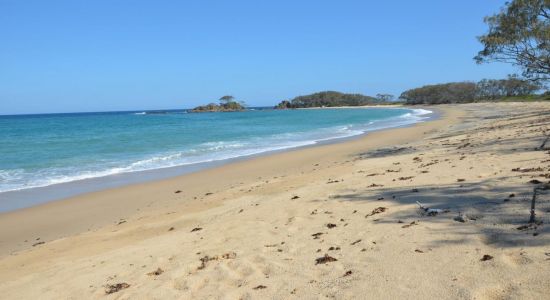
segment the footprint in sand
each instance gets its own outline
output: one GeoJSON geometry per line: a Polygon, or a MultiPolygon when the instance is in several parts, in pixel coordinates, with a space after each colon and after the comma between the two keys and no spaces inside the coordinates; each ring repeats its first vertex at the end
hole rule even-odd
{"type": "Polygon", "coordinates": [[[502,255],[502,261],[508,265],[514,267],[529,264],[533,262],[533,260],[528,257],[526,253],[522,252],[512,252],[510,253],[506,253],[502,255]]]}
{"type": "Polygon", "coordinates": [[[510,285],[496,285],[494,286],[486,287],[478,290],[474,292],[473,299],[486,300],[509,299],[520,299],[517,294],[517,289],[510,285]]]}

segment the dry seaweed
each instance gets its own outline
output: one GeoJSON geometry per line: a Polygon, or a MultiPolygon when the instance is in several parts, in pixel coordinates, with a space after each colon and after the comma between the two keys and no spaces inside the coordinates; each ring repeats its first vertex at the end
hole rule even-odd
{"type": "Polygon", "coordinates": [[[402,226],[402,228],[406,228],[416,225],[417,225],[419,224],[415,221],[414,221],[410,223],[402,226]]]}
{"type": "Polygon", "coordinates": [[[259,285],[253,288],[254,290],[258,290],[267,288],[268,287],[263,285],[259,285]]]}
{"type": "Polygon", "coordinates": [[[148,276],[157,276],[162,274],[163,272],[164,274],[164,269],[163,271],[160,267],[158,268],[157,269],[157,270],[147,273],[148,276]]]}
{"type": "Polygon", "coordinates": [[[493,258],[493,256],[486,254],[479,260],[481,261],[485,261],[492,260],[493,258]]]}
{"type": "Polygon", "coordinates": [[[337,261],[337,259],[328,255],[328,254],[323,255],[325,256],[316,259],[316,265],[321,264],[325,264],[331,262],[337,261]]]}
{"type": "Polygon", "coordinates": [[[374,216],[373,215],[385,212],[388,209],[385,207],[378,207],[374,209],[371,211],[372,212],[368,214],[364,217],[366,218],[370,216],[374,216]]]}
{"type": "Polygon", "coordinates": [[[319,232],[317,233],[310,235],[314,237],[314,239],[319,239],[322,234],[323,236],[323,233],[319,232]]]}
{"type": "Polygon", "coordinates": [[[130,285],[124,282],[120,283],[114,284],[107,284],[105,287],[105,292],[106,294],[110,294],[115,293],[123,289],[129,288],[130,286],[130,285]]]}

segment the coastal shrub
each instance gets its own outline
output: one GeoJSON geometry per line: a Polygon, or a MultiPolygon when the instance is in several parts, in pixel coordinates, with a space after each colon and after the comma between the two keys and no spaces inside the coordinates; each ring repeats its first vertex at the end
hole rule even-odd
{"type": "Polygon", "coordinates": [[[432,85],[428,85],[418,88],[407,90],[400,95],[400,99],[404,100],[408,104],[433,104],[456,103],[465,103],[474,101],[476,93],[476,83],[470,82],[454,82],[450,83],[432,85]]]}
{"type": "Polygon", "coordinates": [[[291,100],[283,100],[275,107],[280,109],[291,108],[327,107],[352,106],[359,106],[377,104],[383,103],[383,101],[370,96],[359,94],[350,94],[333,91],[325,91],[312,94],[296,97],[291,100]]]}
{"type": "Polygon", "coordinates": [[[537,91],[541,89],[540,85],[534,82],[521,79],[514,75],[509,75],[507,79],[502,79],[498,80],[492,79],[484,79],[478,82],[476,88],[476,99],[485,100],[494,100],[506,97],[512,97],[533,95],[537,91]]]}
{"type": "Polygon", "coordinates": [[[515,75],[510,75],[505,79],[484,79],[476,83],[472,82],[458,82],[430,85],[425,86],[408,90],[401,94],[400,99],[411,105],[422,104],[437,104],[460,103],[467,103],[476,101],[495,100],[524,99],[538,100],[545,98],[534,93],[538,91],[543,87],[539,83],[532,81],[522,79],[515,75]]]}

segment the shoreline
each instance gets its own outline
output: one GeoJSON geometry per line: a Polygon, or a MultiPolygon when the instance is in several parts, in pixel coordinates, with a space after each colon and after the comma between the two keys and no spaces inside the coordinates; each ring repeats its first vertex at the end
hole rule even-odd
{"type": "MultiPolygon", "coordinates": [[[[439,109],[431,107],[430,111],[423,119],[411,124],[399,125],[392,125],[380,128],[374,128],[355,135],[318,140],[306,145],[290,146],[284,149],[268,150],[262,152],[223,159],[216,159],[209,161],[137,171],[131,171],[52,184],[24,189],[0,192],[0,196],[3,200],[0,204],[0,216],[5,213],[40,205],[46,203],[70,198],[89,193],[131,185],[162,180],[202,171],[208,169],[220,167],[235,162],[295,150],[335,143],[339,143],[363,137],[374,132],[398,128],[408,127],[420,123],[432,121],[440,117],[439,109]]],[[[387,109],[396,108],[410,109],[412,112],[426,106],[409,107],[398,105],[387,107],[370,105],[366,106],[332,107],[304,108],[302,109],[324,109],[347,108],[356,109],[379,108],[387,109]]]]}
{"type": "Polygon", "coordinates": [[[498,103],[437,106],[443,111],[440,119],[408,127],[374,132],[362,138],[249,159],[179,177],[96,192],[0,215],[0,294],[9,299],[63,299],[86,298],[125,299],[142,298],[159,299],[266,298],[317,299],[321,298],[354,299],[358,295],[378,299],[420,298],[425,299],[541,299],[550,293],[547,280],[550,276],[549,260],[550,230],[550,206],[547,193],[540,194],[535,211],[537,224],[528,225],[530,202],[534,186],[548,182],[550,168],[549,149],[538,149],[544,140],[550,118],[550,103],[498,103]],[[121,285],[127,288],[107,295],[107,285],[121,285]]]}
{"type": "MultiPolygon", "coordinates": [[[[354,109],[375,108],[402,108],[415,107],[413,106],[412,106],[400,103],[395,104],[391,103],[393,104],[379,104],[356,106],[339,106],[331,107],[327,106],[323,107],[313,107],[291,108],[286,108],[289,109],[298,109],[296,110],[305,109],[354,109]]],[[[420,106],[429,106],[427,105],[417,105],[420,106]]],[[[286,109],[282,109],[280,110],[284,110],[286,109]]]]}
{"type": "MultiPolygon", "coordinates": [[[[109,224],[149,207],[147,198],[156,194],[152,190],[166,190],[167,185],[174,190],[186,190],[177,186],[180,181],[190,181],[186,186],[191,190],[195,201],[202,194],[209,193],[208,178],[217,177],[222,180],[217,174],[222,173],[242,174],[244,169],[249,173],[246,177],[250,183],[255,178],[253,169],[255,164],[265,164],[277,169],[276,174],[285,172],[276,166],[279,159],[292,160],[291,164],[283,162],[282,166],[295,165],[303,167],[308,165],[300,159],[312,161],[319,158],[320,153],[340,156],[344,153],[350,156],[349,145],[353,148],[353,152],[379,147],[412,142],[425,134],[418,132],[423,128],[434,130],[442,124],[449,125],[456,121],[461,110],[428,107],[437,118],[404,126],[372,131],[361,135],[326,141],[319,144],[309,145],[225,161],[221,161],[220,165],[188,173],[156,180],[152,180],[93,191],[14,210],[0,213],[0,235],[11,242],[0,242],[0,256],[15,250],[28,249],[29,244],[22,241],[34,240],[37,236],[49,240],[83,232],[109,224]],[[35,220],[20,227],[17,230],[10,230],[19,219],[35,220]],[[50,224],[52,215],[64,216],[50,224]],[[139,199],[139,201],[129,201],[128,196],[139,199]],[[309,157],[310,154],[316,154],[317,158],[309,157]],[[34,228],[45,229],[36,231],[34,228]]],[[[232,187],[242,180],[233,180],[219,186],[217,190],[232,187]]],[[[271,169],[260,173],[274,173],[271,169]]]]}

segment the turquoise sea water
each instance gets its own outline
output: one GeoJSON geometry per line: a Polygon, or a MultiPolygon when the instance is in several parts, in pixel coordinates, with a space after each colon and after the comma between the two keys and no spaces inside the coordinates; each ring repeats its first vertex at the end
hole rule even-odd
{"type": "Polygon", "coordinates": [[[363,109],[332,109],[279,111],[258,109],[244,112],[224,113],[189,113],[173,111],[163,114],[150,114],[143,112],[90,113],[0,116],[0,193],[122,173],[148,170],[228,159],[271,151],[315,144],[321,141],[358,135],[368,131],[411,124],[427,118],[430,112],[422,109],[386,108],[363,109]]]}

